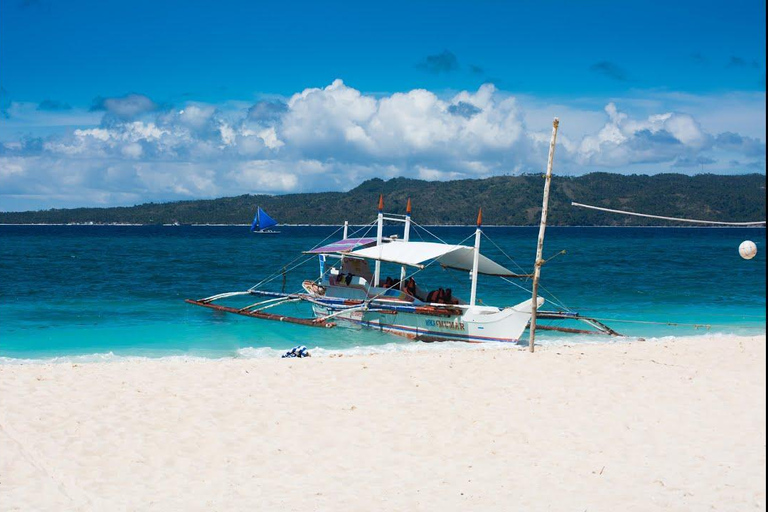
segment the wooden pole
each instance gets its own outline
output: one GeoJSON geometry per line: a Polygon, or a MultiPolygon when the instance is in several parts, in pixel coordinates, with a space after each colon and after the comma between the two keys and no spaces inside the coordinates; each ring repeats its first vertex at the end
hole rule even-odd
{"type": "MultiPolygon", "coordinates": [[[[406,216],[405,221],[404,234],[403,238],[404,242],[408,242],[410,237],[411,217],[412,208],[411,205],[411,200],[412,199],[408,198],[406,208],[406,216]]],[[[404,290],[405,284],[406,270],[406,266],[401,266],[400,280],[399,285],[399,290],[404,290]]]]}
{"type": "Polygon", "coordinates": [[[378,209],[377,232],[377,245],[379,248],[379,258],[375,262],[374,278],[373,287],[379,287],[381,260],[380,262],[381,252],[381,248],[383,236],[383,212],[384,204],[383,193],[379,199],[378,209]]]}
{"type": "Polygon", "coordinates": [[[479,256],[480,252],[479,251],[480,247],[482,219],[482,209],[479,209],[477,220],[477,224],[475,238],[472,275],[471,288],[470,307],[474,307],[476,304],[476,295],[478,279],[479,256]]]}
{"type": "Polygon", "coordinates": [[[543,256],[543,247],[547,221],[551,180],[555,148],[557,133],[560,119],[556,118],[553,121],[553,127],[550,145],[547,169],[545,179],[542,212],[537,248],[532,290],[532,313],[530,325],[529,352],[534,352],[538,303],[538,289],[541,271],[541,267],[544,263],[543,256]]]}

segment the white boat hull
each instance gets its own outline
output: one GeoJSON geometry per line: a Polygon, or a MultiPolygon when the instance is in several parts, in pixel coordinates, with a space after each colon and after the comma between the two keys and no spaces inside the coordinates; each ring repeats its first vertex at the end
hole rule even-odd
{"type": "Polygon", "coordinates": [[[347,312],[330,306],[313,304],[314,314],[319,317],[335,314],[334,318],[362,326],[421,341],[459,341],[479,343],[486,342],[505,342],[514,343],[520,340],[531,318],[531,301],[529,300],[515,306],[502,309],[487,307],[470,308],[457,315],[434,315],[407,312],[353,309],[347,312]]]}

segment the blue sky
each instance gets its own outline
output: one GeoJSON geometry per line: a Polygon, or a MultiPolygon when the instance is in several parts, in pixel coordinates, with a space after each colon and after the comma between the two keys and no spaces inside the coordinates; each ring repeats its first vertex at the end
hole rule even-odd
{"type": "Polygon", "coordinates": [[[405,175],[434,180],[536,171],[543,161],[541,138],[554,114],[562,117],[563,138],[560,172],[573,175],[595,170],[619,172],[765,172],[765,4],[761,2],[510,2],[490,1],[468,2],[51,2],[47,0],[10,0],[0,3],[0,210],[100,204],[107,205],[234,194],[350,188],[368,177],[405,175]]]}

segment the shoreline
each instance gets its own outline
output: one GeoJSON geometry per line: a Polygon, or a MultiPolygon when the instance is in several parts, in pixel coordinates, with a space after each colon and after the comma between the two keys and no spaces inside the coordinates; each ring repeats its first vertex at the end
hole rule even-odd
{"type": "MultiPolygon", "coordinates": [[[[238,348],[234,353],[228,353],[204,355],[200,352],[179,353],[175,352],[133,353],[129,350],[117,353],[113,351],[48,355],[37,357],[20,357],[0,355],[0,367],[7,365],[43,365],[137,363],[147,361],[174,362],[238,361],[279,359],[290,348],[258,347],[247,346],[238,348]]],[[[509,343],[423,342],[408,340],[394,341],[382,344],[360,345],[344,348],[328,348],[317,346],[307,346],[308,350],[314,358],[361,357],[427,352],[436,355],[454,352],[458,353],[478,351],[519,351],[524,352],[528,350],[527,342],[509,343]]],[[[765,331],[750,333],[710,332],[703,334],[675,335],[648,337],[579,337],[557,340],[537,341],[536,352],[608,345],[659,344],[684,342],[688,340],[726,341],[735,339],[743,340],[767,336],[765,331]]]]}
{"type": "Polygon", "coordinates": [[[85,364],[0,365],[0,481],[4,507],[10,509],[61,510],[237,510],[268,509],[293,510],[562,510],[643,510],[766,509],[766,337],[689,338],[666,341],[541,347],[534,355],[522,350],[431,350],[386,354],[298,359],[148,360],[85,364]]]}

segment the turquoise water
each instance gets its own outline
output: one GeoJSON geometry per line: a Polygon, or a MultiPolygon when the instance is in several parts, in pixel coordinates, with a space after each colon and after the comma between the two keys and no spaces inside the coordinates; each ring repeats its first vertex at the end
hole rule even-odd
{"type": "MultiPolygon", "coordinates": [[[[121,356],[188,356],[219,357],[276,354],[266,349],[284,350],[298,344],[330,350],[347,350],[362,346],[409,347],[415,342],[363,329],[318,329],[223,314],[184,303],[183,298],[200,298],[224,291],[245,290],[297,257],[337,229],[332,227],[282,227],[280,236],[254,236],[245,227],[147,226],[0,226],[0,357],[28,359],[82,356],[96,354],[121,356]]],[[[547,233],[546,257],[566,249],[543,268],[544,298],[554,298],[574,310],[603,319],[618,331],[636,337],[686,336],[707,333],[765,333],[766,276],[765,229],[669,228],[550,228],[547,233]],[[758,245],[759,255],[749,262],[739,258],[737,245],[749,238],[758,245]],[[665,322],[710,326],[668,325],[665,322]]],[[[483,253],[516,269],[501,250],[529,271],[534,256],[537,228],[485,228],[485,232],[501,249],[484,240],[483,253]]],[[[486,304],[511,305],[526,299],[526,292],[496,278],[481,278],[479,296],[486,304]]],[[[452,287],[457,296],[468,297],[469,280],[465,274],[430,267],[415,277],[426,287],[452,287]]],[[[318,276],[317,260],[313,259],[286,276],[285,291],[297,291],[302,280],[318,276]]],[[[448,242],[459,242],[474,233],[470,227],[430,228],[432,232],[448,242]]],[[[543,343],[606,341],[610,339],[541,332],[538,339],[543,343]]],[[[281,312],[305,317],[311,313],[306,305],[283,306],[281,312]]],[[[279,292],[284,285],[280,276],[264,288],[279,292]]],[[[399,274],[397,267],[384,268],[383,276],[399,274]]],[[[385,234],[398,232],[393,228],[386,228],[385,234]]],[[[550,302],[546,308],[560,309],[550,302]]]]}

